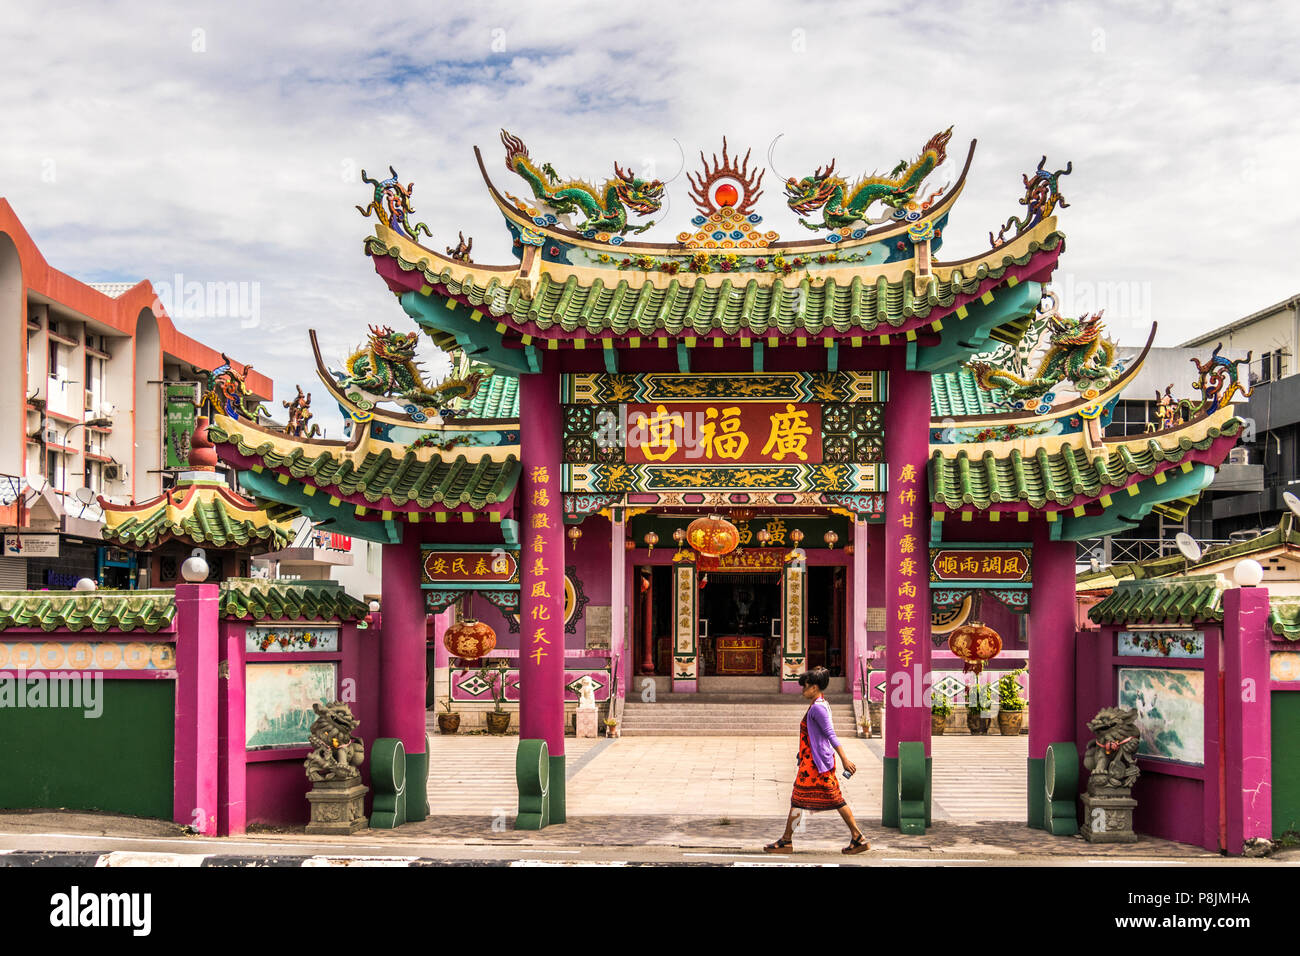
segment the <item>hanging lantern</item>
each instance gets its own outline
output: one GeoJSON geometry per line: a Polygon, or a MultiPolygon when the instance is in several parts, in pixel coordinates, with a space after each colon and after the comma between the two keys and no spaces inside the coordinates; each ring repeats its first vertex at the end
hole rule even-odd
{"type": "Polygon", "coordinates": [[[855,546],[851,543],[845,546],[844,551],[846,555],[853,555],[855,551],[855,546]]]}
{"type": "Polygon", "coordinates": [[[719,557],[735,550],[739,543],[739,532],[735,525],[719,515],[714,514],[707,517],[697,519],[689,525],[686,534],[688,543],[701,554],[711,557],[719,557]]]}
{"type": "Polygon", "coordinates": [[[576,545],[578,541],[583,535],[581,528],[575,525],[568,528],[566,534],[573,544],[573,548],[576,552],[576,545]]]}
{"type": "Polygon", "coordinates": [[[682,528],[678,528],[674,530],[672,537],[679,547],[680,547],[686,538],[686,531],[682,528]]]}
{"type": "Polygon", "coordinates": [[[826,532],[823,537],[823,539],[829,549],[833,549],[838,540],[838,534],[832,530],[826,532]]]}
{"type": "Polygon", "coordinates": [[[636,544],[634,540],[630,538],[626,538],[624,546],[626,551],[630,552],[636,548],[636,544]]]}
{"type": "Polygon", "coordinates": [[[996,657],[1002,648],[1002,640],[995,630],[979,622],[974,622],[960,626],[953,630],[949,637],[949,648],[956,656],[964,661],[963,672],[970,672],[978,675],[982,670],[986,662],[996,657]]]}
{"type": "Polygon", "coordinates": [[[647,547],[648,553],[652,553],[655,546],[659,540],[658,536],[655,532],[651,531],[644,535],[643,539],[647,547]]]}
{"type": "Polygon", "coordinates": [[[755,536],[761,546],[765,546],[771,543],[773,539],[772,532],[766,529],[761,529],[755,536]]]}
{"type": "Polygon", "coordinates": [[[453,656],[468,660],[477,660],[491,652],[496,647],[496,636],[494,631],[488,624],[470,619],[466,619],[449,626],[444,634],[443,641],[448,652],[453,656]]]}
{"type": "Polygon", "coordinates": [[[737,524],[743,524],[747,523],[753,519],[755,513],[753,509],[743,508],[738,509],[733,509],[730,514],[731,520],[737,524]]]}
{"type": "Polygon", "coordinates": [[[804,540],[805,536],[804,532],[797,528],[790,531],[789,538],[792,543],[797,546],[804,540]]]}

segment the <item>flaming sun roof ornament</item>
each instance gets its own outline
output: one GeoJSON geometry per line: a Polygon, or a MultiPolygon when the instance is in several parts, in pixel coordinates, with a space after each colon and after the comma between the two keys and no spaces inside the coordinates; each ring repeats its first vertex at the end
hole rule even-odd
{"type": "Polygon", "coordinates": [[[747,150],[743,159],[738,165],[735,157],[729,157],[727,143],[724,136],[721,163],[714,153],[711,167],[701,150],[700,156],[702,167],[698,174],[688,173],[691,197],[700,213],[691,220],[697,231],[680,233],[677,238],[689,249],[711,248],[715,249],[764,248],[779,238],[776,232],[759,233],[755,227],[762,222],[762,217],[750,210],[762,194],[763,170],[748,168],[751,150],[747,150]]]}

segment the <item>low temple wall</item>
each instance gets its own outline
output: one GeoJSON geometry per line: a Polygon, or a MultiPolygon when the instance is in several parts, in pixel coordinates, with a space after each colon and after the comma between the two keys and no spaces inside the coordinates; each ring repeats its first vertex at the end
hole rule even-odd
{"type": "Polygon", "coordinates": [[[370,748],[378,723],[378,643],[352,619],[241,619],[222,615],[219,585],[180,585],[174,592],[87,593],[11,592],[0,596],[7,622],[0,636],[0,710],[14,772],[0,775],[0,807],[19,809],[58,808],[105,811],[170,819],[212,836],[243,832],[248,824],[305,825],[310,815],[304,766],[312,700],[344,700],[360,720],[359,732],[370,748]],[[139,627],[93,629],[107,617],[110,613],[139,627]]]}

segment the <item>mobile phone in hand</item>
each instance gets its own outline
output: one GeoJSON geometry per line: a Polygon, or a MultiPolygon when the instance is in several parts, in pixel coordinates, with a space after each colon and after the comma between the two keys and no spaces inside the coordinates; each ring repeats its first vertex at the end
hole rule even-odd
{"type": "Polygon", "coordinates": [[[843,774],[843,779],[848,780],[853,776],[854,772],[855,771],[846,769],[843,774]]]}

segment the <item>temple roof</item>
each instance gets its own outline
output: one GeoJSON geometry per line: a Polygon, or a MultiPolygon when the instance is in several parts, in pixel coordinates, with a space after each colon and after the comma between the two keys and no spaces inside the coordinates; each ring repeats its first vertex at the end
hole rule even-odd
{"type": "MultiPolygon", "coordinates": [[[[56,592],[0,591],[0,630],[12,628],[39,628],[45,631],[60,629],[75,631],[142,630],[151,633],[170,628],[176,616],[175,592],[169,588],[133,591],[56,592]]],[[[222,616],[254,620],[359,620],[369,611],[366,604],[348,595],[340,585],[325,582],[285,583],[255,579],[230,579],[220,584],[220,609],[222,616]]]]}
{"type": "Polygon", "coordinates": [[[510,420],[519,420],[518,377],[496,374],[481,383],[473,398],[468,401],[457,400],[455,410],[455,418],[461,419],[510,420]]]}
{"type": "MultiPolygon", "coordinates": [[[[1229,586],[1223,575],[1198,575],[1152,581],[1131,580],[1119,582],[1113,593],[1089,610],[1089,618],[1097,624],[1108,625],[1214,623],[1223,621],[1222,595],[1229,586]]],[[[1293,597],[1270,596],[1269,626],[1274,635],[1292,641],[1300,640],[1300,603],[1293,597]]]]}
{"type": "Polygon", "coordinates": [[[995,442],[932,445],[930,465],[931,497],[937,513],[948,508],[955,511],[1046,511],[1049,522],[1056,520],[1055,512],[1069,511],[1077,532],[1064,536],[1074,538],[1104,533],[1113,524],[1120,528],[1155,509],[1176,517],[1186,513],[1208,483],[1244,425],[1227,406],[1206,417],[1150,435],[1105,439],[1093,448],[1086,433],[995,442]],[[1119,492],[1125,492],[1130,499],[1111,500],[1119,492]],[[1104,512],[1116,512],[1109,520],[1104,512]]]}
{"type": "Polygon", "coordinates": [[[351,498],[392,509],[441,507],[479,509],[511,500],[521,471],[517,446],[442,451],[432,446],[419,448],[372,439],[369,432],[361,429],[352,443],[293,438],[248,422],[218,416],[209,430],[209,436],[222,452],[233,451],[252,462],[245,464],[255,472],[270,470],[278,475],[285,486],[291,478],[312,488],[327,491],[340,499],[351,498]]]}
{"type": "Polygon", "coordinates": [[[1051,218],[1017,239],[977,257],[957,263],[934,263],[934,280],[918,294],[911,260],[882,266],[829,268],[817,275],[824,281],[813,284],[807,277],[744,273],[670,276],[637,271],[614,273],[561,264],[548,262],[533,282],[517,282],[518,268],[487,267],[446,259],[380,226],[365,243],[368,255],[392,260],[402,272],[417,272],[432,293],[437,286],[445,297],[471,306],[527,335],[547,338],[553,347],[590,337],[620,337],[742,335],[766,336],[871,334],[877,336],[931,327],[965,301],[983,294],[1006,275],[1011,286],[1020,280],[1009,272],[1059,249],[1064,238],[1051,218]]]}
{"type": "Polygon", "coordinates": [[[286,547],[291,537],[290,525],[273,520],[252,501],[234,492],[214,476],[211,482],[190,480],[148,502],[136,505],[117,505],[100,498],[105,517],[104,540],[128,547],[151,549],[173,540],[200,547],[227,548],[262,546],[261,550],[276,550],[286,547]]]}

